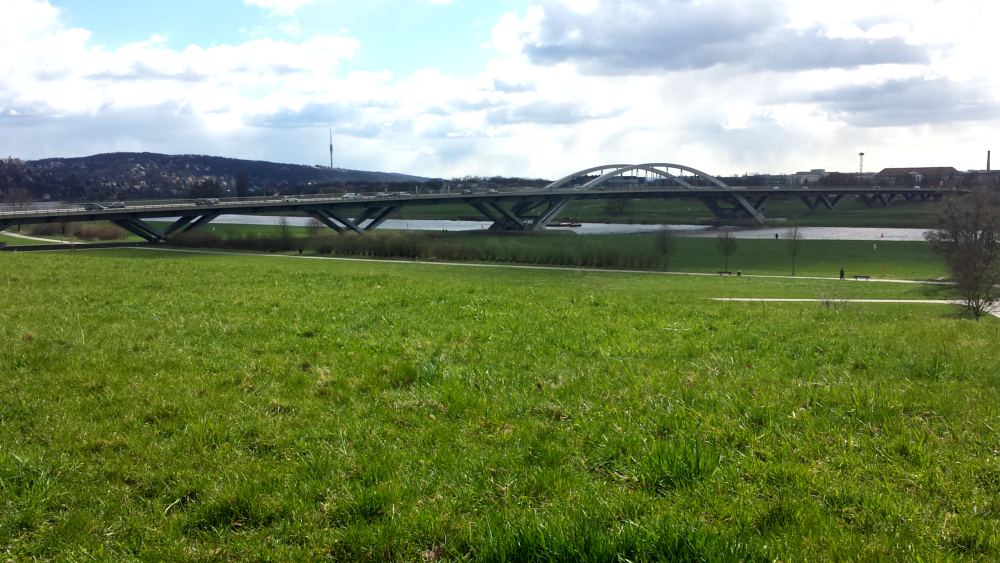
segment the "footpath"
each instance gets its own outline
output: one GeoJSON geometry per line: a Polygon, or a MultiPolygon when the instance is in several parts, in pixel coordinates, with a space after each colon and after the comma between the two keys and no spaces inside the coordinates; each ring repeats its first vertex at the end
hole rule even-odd
{"type": "MultiPolygon", "coordinates": [[[[31,236],[5,231],[0,231],[0,235],[27,240],[46,242],[53,244],[64,244],[69,245],[74,243],[67,241],[63,241],[45,238],[31,236]]],[[[77,242],[76,244],[80,245],[85,243],[77,242]]]]}

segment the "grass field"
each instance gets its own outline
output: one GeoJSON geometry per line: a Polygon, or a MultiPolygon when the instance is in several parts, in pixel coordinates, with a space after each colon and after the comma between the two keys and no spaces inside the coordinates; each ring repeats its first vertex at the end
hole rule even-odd
{"type": "Polygon", "coordinates": [[[1000,480],[997,395],[1000,322],[960,320],[950,306],[849,303],[856,298],[940,298],[941,287],[909,284],[541,271],[124,250],[0,255],[0,544],[11,561],[738,561],[991,561],[1000,557],[1000,480]],[[836,297],[832,305],[718,303],[706,297],[836,297]]]}

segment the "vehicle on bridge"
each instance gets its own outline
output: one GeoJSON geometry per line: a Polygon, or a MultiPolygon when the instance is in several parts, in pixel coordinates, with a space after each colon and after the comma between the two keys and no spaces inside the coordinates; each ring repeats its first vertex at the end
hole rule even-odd
{"type": "Polygon", "coordinates": [[[220,204],[220,200],[217,198],[197,198],[196,201],[196,205],[202,206],[211,205],[216,205],[220,204]]]}
{"type": "Polygon", "coordinates": [[[126,207],[125,203],[120,201],[118,202],[114,202],[108,205],[106,209],[125,209],[126,207]]]}

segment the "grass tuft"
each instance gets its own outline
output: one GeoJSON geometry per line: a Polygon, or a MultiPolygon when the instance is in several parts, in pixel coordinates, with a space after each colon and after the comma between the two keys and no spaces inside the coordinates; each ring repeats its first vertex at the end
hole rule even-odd
{"type": "Polygon", "coordinates": [[[693,439],[672,439],[668,440],[657,440],[647,445],[644,453],[636,462],[638,470],[638,479],[643,488],[653,493],[661,494],[674,489],[691,485],[709,477],[719,468],[721,457],[719,450],[712,446],[693,439]]]}

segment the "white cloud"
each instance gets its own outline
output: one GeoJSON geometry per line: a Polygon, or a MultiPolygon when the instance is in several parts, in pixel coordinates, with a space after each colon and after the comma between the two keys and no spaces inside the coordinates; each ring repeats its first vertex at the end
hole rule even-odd
{"type": "MultiPolygon", "coordinates": [[[[444,176],[474,173],[556,177],[569,170],[608,161],[679,161],[722,174],[740,171],[789,171],[815,167],[853,169],[857,152],[864,149],[872,166],[930,163],[969,167],[996,127],[1000,79],[991,74],[985,58],[1000,49],[990,25],[1000,14],[992,4],[971,0],[903,2],[846,0],[835,7],[807,0],[758,4],[726,0],[585,0],[536,0],[523,15],[507,14],[498,19],[489,44],[499,54],[475,77],[453,77],[430,68],[400,78],[378,68],[344,74],[338,67],[362,48],[358,41],[333,34],[288,42],[264,36],[238,44],[170,50],[160,36],[112,51],[93,44],[89,31],[64,27],[58,9],[41,0],[0,0],[0,139],[0,152],[31,158],[121,150],[146,150],[177,153],[199,152],[309,164],[324,161],[326,126],[334,126],[339,163],[346,166],[444,176]]],[[[258,0],[255,4],[274,10],[290,10],[305,3],[258,0]]]]}

